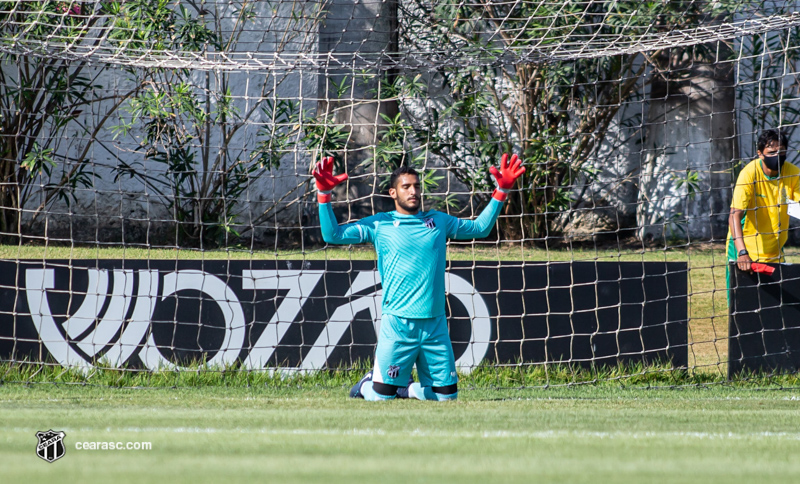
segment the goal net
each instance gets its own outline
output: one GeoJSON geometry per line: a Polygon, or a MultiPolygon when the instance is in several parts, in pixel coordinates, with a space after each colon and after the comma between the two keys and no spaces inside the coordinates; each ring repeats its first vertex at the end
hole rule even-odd
{"type": "MultiPolygon", "coordinates": [[[[0,1],[0,373],[8,381],[115,372],[121,376],[187,368],[248,373],[364,370],[372,359],[381,318],[382,287],[372,246],[329,246],[322,240],[311,168],[322,156],[334,156],[337,173],[348,172],[350,180],[333,192],[333,208],[340,224],[395,208],[387,194],[388,174],[403,164],[421,172],[424,208],[472,219],[487,205],[495,184],[489,170],[506,151],[521,155],[525,168],[488,239],[448,242],[447,312],[458,369],[475,380],[501,386],[535,386],[623,378],[676,385],[791,372],[800,365],[799,270],[793,269],[800,241],[795,222],[780,224],[776,238],[786,239],[785,260],[773,273],[746,273],[729,265],[727,238],[733,186],[740,171],[757,156],[756,140],[765,129],[779,129],[789,137],[788,163],[799,163],[794,132],[800,120],[800,1],[443,1],[411,0],[245,1],[182,0],[0,1]]],[[[791,192],[774,209],[795,213],[791,192]]]]}

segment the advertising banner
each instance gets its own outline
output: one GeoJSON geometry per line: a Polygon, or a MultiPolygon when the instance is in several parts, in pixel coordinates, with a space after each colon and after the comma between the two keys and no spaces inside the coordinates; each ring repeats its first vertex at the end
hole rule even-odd
{"type": "Polygon", "coordinates": [[[751,273],[740,271],[731,263],[730,271],[731,288],[729,296],[729,356],[728,371],[730,379],[743,371],[752,372],[797,372],[800,368],[800,265],[786,264],[772,265],[776,269],[771,275],[764,273],[751,273]]]}
{"type": "MultiPolygon", "coordinates": [[[[52,260],[44,261],[0,261],[0,359],[57,362],[65,366],[106,366],[156,369],[181,367],[195,361],[214,365],[238,365],[250,369],[282,367],[308,370],[344,367],[372,357],[381,315],[381,280],[374,261],[148,260],[52,260]]],[[[451,261],[446,278],[447,314],[458,367],[465,372],[482,363],[527,363],[616,364],[620,362],[661,362],[680,367],[687,365],[687,272],[685,263],[643,262],[561,262],[451,261]]]]}

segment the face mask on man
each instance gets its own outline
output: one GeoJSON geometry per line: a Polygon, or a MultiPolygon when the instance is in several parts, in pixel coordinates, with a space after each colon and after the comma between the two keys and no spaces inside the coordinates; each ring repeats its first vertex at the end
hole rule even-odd
{"type": "Polygon", "coordinates": [[[766,156],[766,154],[763,158],[765,166],[769,169],[773,171],[780,171],[786,158],[786,155],[780,155],[766,156]]]}

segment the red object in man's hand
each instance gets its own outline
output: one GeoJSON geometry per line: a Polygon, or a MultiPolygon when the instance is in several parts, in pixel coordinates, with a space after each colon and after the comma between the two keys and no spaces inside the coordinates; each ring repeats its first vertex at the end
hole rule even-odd
{"type": "Polygon", "coordinates": [[[502,156],[499,171],[495,166],[490,167],[490,171],[497,181],[498,188],[493,194],[494,198],[500,201],[504,201],[507,197],[508,192],[513,186],[516,179],[524,173],[526,169],[522,166],[522,160],[515,154],[509,159],[509,154],[505,153],[502,156]]]}
{"type": "Polygon", "coordinates": [[[774,274],[775,268],[767,264],[755,262],[751,264],[751,268],[754,272],[763,273],[770,275],[774,274]]]}
{"type": "Polygon", "coordinates": [[[322,161],[317,163],[313,172],[318,192],[318,203],[326,203],[330,202],[331,197],[330,193],[333,188],[348,179],[348,175],[345,173],[333,176],[333,157],[324,157],[322,161]]]}

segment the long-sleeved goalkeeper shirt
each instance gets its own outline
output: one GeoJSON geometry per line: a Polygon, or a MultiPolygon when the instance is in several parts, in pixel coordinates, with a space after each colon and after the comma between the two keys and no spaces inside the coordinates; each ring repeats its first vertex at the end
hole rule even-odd
{"type": "Polygon", "coordinates": [[[319,204],[319,210],[322,234],[326,242],[336,244],[358,244],[368,242],[374,245],[377,255],[383,290],[382,312],[400,317],[417,319],[438,317],[445,314],[445,290],[446,238],[459,240],[483,238],[488,235],[498,216],[503,203],[493,198],[476,220],[461,219],[434,210],[408,215],[393,212],[383,212],[346,225],[338,225],[330,203],[319,204]]]}

